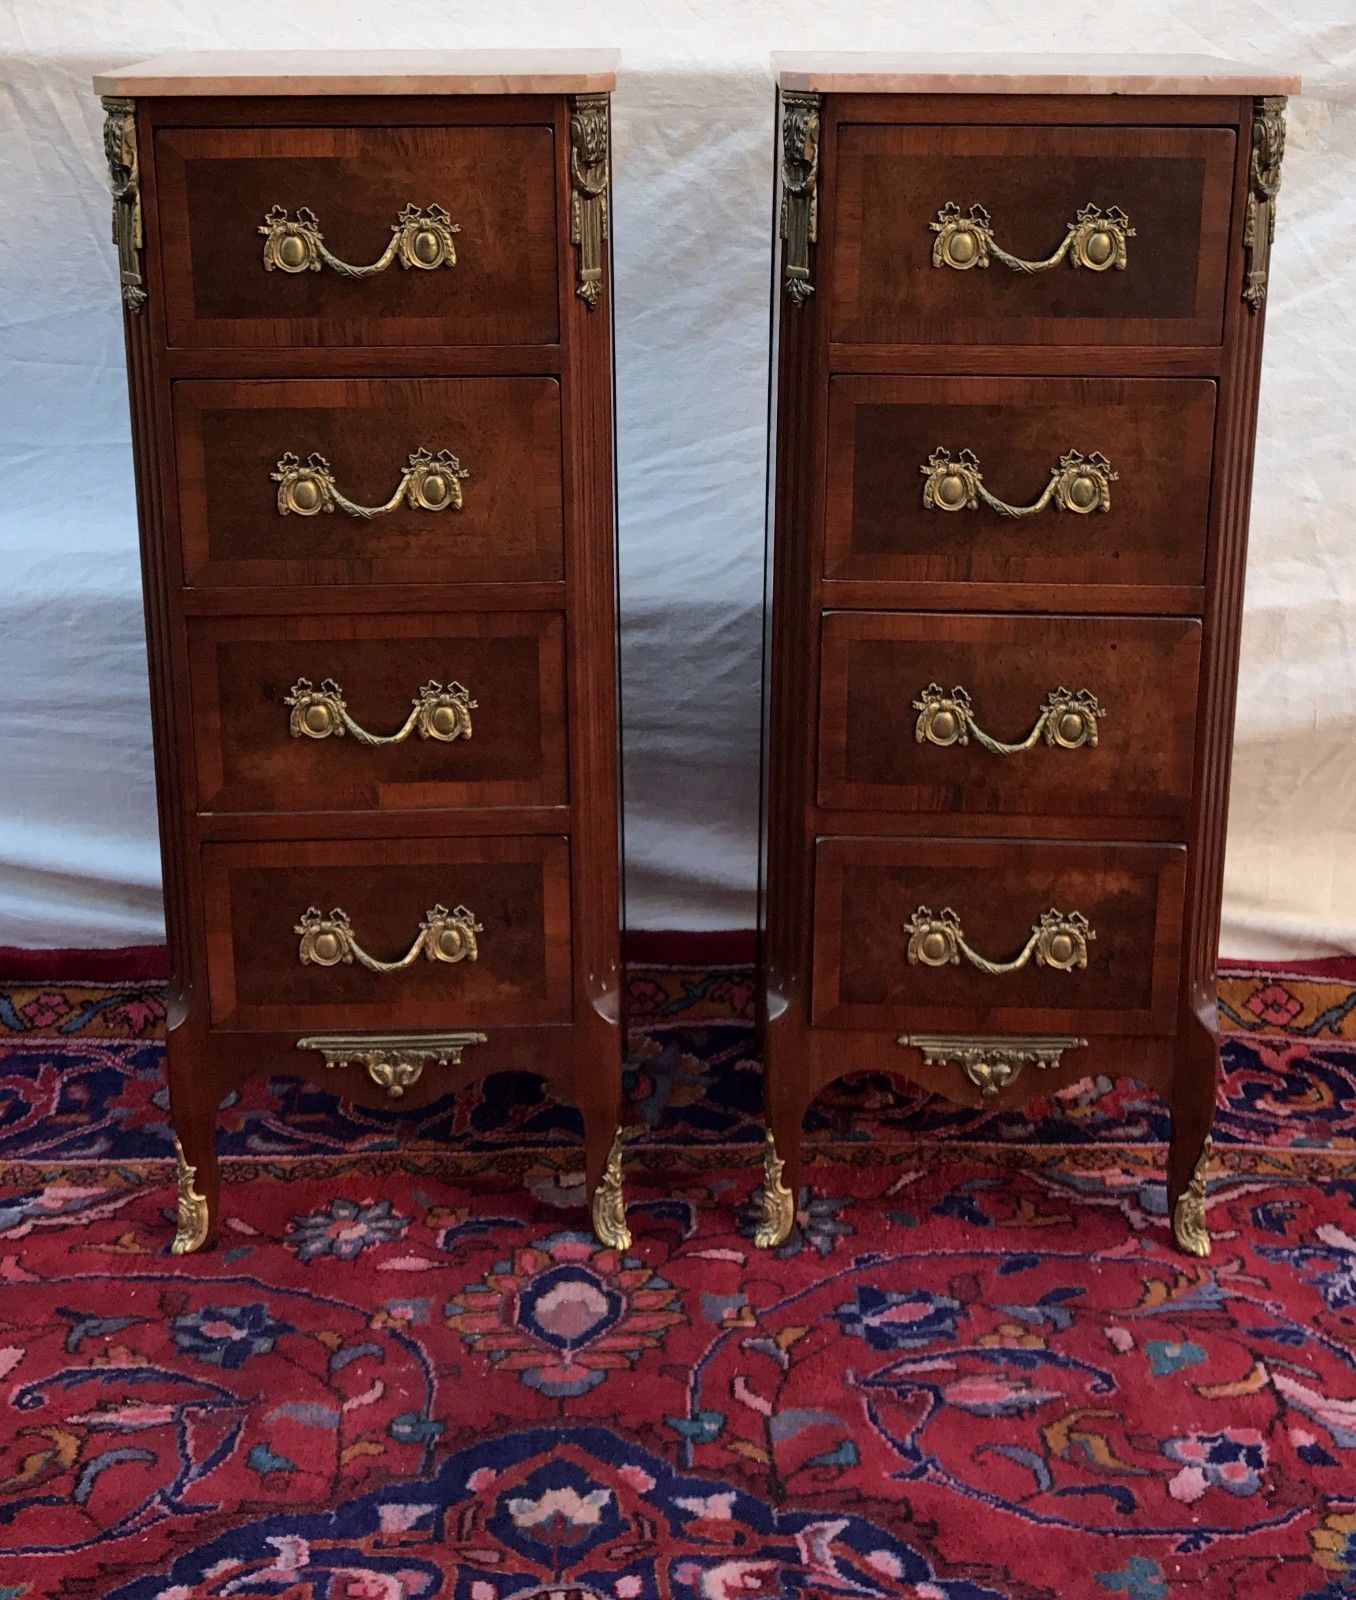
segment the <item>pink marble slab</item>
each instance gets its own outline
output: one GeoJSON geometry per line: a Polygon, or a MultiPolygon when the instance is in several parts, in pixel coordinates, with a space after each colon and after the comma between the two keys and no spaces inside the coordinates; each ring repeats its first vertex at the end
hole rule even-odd
{"type": "Polygon", "coordinates": [[[195,52],[160,56],[93,77],[94,91],[101,96],[255,96],[569,94],[609,91],[615,87],[619,52],[611,49],[549,50],[447,50],[195,52]]]}
{"type": "Polygon", "coordinates": [[[1300,76],[1207,56],[1131,55],[954,54],[944,55],[862,52],[795,52],[774,52],[771,66],[782,89],[831,93],[912,94],[1245,95],[1284,95],[1300,92],[1300,76]]]}

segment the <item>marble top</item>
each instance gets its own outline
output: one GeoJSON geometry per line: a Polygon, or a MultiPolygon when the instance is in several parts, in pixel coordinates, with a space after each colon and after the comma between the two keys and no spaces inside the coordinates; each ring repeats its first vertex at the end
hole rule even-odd
{"type": "Polygon", "coordinates": [[[1203,55],[1149,55],[935,54],[795,51],[773,53],[772,66],[781,89],[829,93],[930,94],[979,94],[1286,95],[1300,92],[1300,76],[1203,55]]]}
{"type": "Polygon", "coordinates": [[[503,50],[243,51],[210,51],[163,55],[93,77],[94,91],[101,96],[266,96],[568,94],[610,91],[615,87],[619,52],[611,49],[503,50]]]}

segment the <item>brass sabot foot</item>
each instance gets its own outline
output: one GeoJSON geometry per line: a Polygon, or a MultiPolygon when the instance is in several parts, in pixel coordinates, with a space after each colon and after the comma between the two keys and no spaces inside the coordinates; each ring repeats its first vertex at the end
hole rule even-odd
{"type": "Polygon", "coordinates": [[[632,1237],[626,1221],[622,1173],[623,1130],[620,1126],[616,1129],[603,1174],[592,1195],[591,1206],[592,1225],[597,1239],[606,1247],[624,1251],[631,1247],[632,1237]]]}
{"type": "Polygon", "coordinates": [[[759,1217],[754,1236],[755,1245],[763,1250],[781,1245],[788,1237],[795,1221],[795,1197],[782,1180],[784,1163],[778,1156],[773,1134],[769,1129],[765,1143],[763,1181],[759,1196],[759,1217]]]}
{"type": "Polygon", "coordinates": [[[177,1165],[177,1227],[171,1247],[172,1254],[181,1255],[195,1252],[202,1247],[208,1236],[210,1225],[209,1208],[207,1198],[195,1189],[197,1168],[187,1162],[181,1143],[176,1135],[174,1142],[177,1165]]]}
{"type": "Polygon", "coordinates": [[[1211,1243],[1205,1220],[1206,1173],[1212,1150],[1212,1140],[1207,1136],[1187,1187],[1179,1197],[1173,1210],[1172,1225],[1174,1239],[1181,1250],[1193,1256],[1206,1257],[1211,1253],[1211,1243]]]}

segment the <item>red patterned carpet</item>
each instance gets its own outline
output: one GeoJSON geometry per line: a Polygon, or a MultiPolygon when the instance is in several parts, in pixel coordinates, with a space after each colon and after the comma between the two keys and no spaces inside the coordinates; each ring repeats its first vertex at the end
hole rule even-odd
{"type": "Polygon", "coordinates": [[[1172,1252],[1163,1218],[1161,1106],[1133,1084],[1096,1080],[1019,1116],[967,1113],[860,1079],[816,1107],[813,1177],[789,1245],[767,1256],[747,1238],[759,1122],[747,969],[637,971],[636,1137],[627,1159],[633,1250],[621,1257],[584,1236],[574,1116],[527,1079],[497,1079],[421,1115],[360,1113],[296,1084],[254,1086],[224,1112],[228,1220],[218,1249],[186,1260],[168,1256],[172,1202],[158,1071],[159,986],[13,981],[0,994],[0,1600],[548,1600],[752,1600],[841,1596],[961,1600],[1157,1600],[1182,1595],[1332,1599],[1356,1594],[1356,984],[1338,975],[1235,971],[1221,987],[1230,1024],[1208,1209],[1216,1253],[1203,1263],[1172,1252]]]}

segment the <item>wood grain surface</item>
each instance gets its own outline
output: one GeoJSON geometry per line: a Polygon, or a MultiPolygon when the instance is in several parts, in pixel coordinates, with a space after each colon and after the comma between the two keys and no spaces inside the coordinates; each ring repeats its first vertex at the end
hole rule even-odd
{"type": "Polygon", "coordinates": [[[556,612],[338,617],[314,616],[202,619],[189,624],[199,808],[205,811],[330,811],[562,806],[568,803],[564,617],[556,612]],[[369,747],[348,732],[319,739],[290,733],[289,691],[301,680],[337,680],[350,716],[369,733],[388,736],[402,728],[422,685],[460,683],[473,699],[470,736],[447,741],[412,734],[401,743],[369,747]]]}
{"type": "Polygon", "coordinates": [[[1205,379],[836,377],[830,383],[825,575],[831,579],[921,583],[1036,583],[1060,590],[1072,585],[1199,586],[1204,575],[1216,385],[1205,379]],[[1019,507],[1036,503],[1066,453],[1101,454],[1111,463],[1110,510],[1080,514],[1050,505],[1035,515],[1014,519],[981,502],[975,510],[945,511],[924,506],[925,466],[939,447],[955,460],[967,448],[978,457],[985,487],[998,499],[1019,507]]]}
{"type": "Polygon", "coordinates": [[[537,120],[519,125],[166,128],[156,135],[156,159],[167,210],[178,218],[162,239],[169,344],[188,347],[384,345],[504,345],[553,343],[559,336],[556,271],[555,141],[552,127],[537,101],[537,120]],[[427,270],[394,264],[374,277],[345,277],[328,266],[298,273],[265,270],[259,225],[275,206],[293,215],[303,206],[316,216],[327,248],[343,262],[363,267],[383,255],[400,211],[412,204],[424,209],[440,205],[458,227],[455,264],[427,270]]]}
{"type": "Polygon", "coordinates": [[[1201,627],[1197,619],[964,615],[938,616],[888,612],[832,612],[824,614],[820,718],[819,804],[831,809],[998,814],[1041,817],[1156,818],[1163,838],[1183,836],[1191,794],[1201,627]],[[1020,744],[1041,720],[1041,709],[1054,690],[1091,691],[1105,714],[1095,719],[1096,743],[1068,750],[1042,736],[1031,749],[1003,755],[986,748],[975,736],[943,746],[918,737],[918,698],[934,682],[947,693],[959,686],[968,693],[975,722],[995,741],[1020,744]]]}
{"type": "Polygon", "coordinates": [[[564,572],[560,384],[556,378],[453,378],[182,382],[174,385],[178,503],[185,581],[191,584],[276,586],[297,583],[559,582],[564,572]],[[314,452],[327,460],[337,488],[357,505],[383,506],[399,485],[412,452],[449,450],[469,476],[460,482],[463,506],[433,511],[404,504],[369,520],[342,510],[306,515],[280,513],[274,472],[287,452],[305,462],[314,452]]]}
{"type": "Polygon", "coordinates": [[[837,144],[837,247],[832,284],[832,338],[840,342],[961,344],[970,343],[1218,344],[1221,337],[1235,135],[1229,128],[1019,127],[1020,102],[1011,102],[1014,124],[994,126],[863,125],[852,122],[848,100],[837,144]],[[1079,270],[1069,263],[1027,276],[997,262],[961,271],[932,265],[933,221],[948,202],[966,213],[976,203],[988,211],[998,245],[1017,257],[1040,262],[1052,254],[1083,206],[1119,207],[1135,230],[1124,270],[1079,270]]]}

